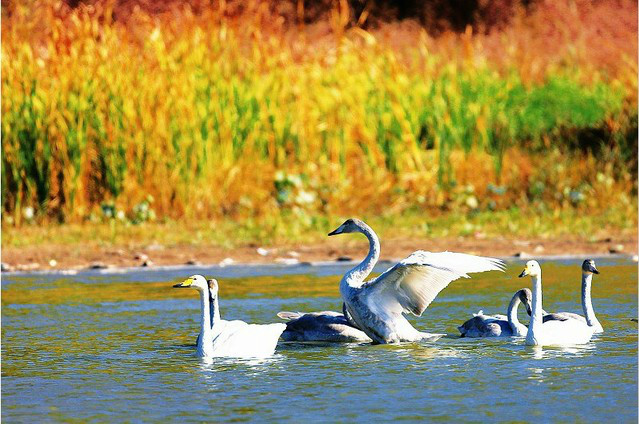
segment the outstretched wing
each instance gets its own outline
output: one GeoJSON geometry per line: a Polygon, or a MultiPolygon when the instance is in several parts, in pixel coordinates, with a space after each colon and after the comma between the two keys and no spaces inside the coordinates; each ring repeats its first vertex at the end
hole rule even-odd
{"type": "Polygon", "coordinates": [[[362,295],[373,309],[382,308],[389,312],[396,312],[410,313],[420,316],[438,294],[442,290],[451,282],[460,278],[469,278],[468,273],[482,272],[496,270],[503,271],[505,267],[503,261],[497,259],[452,252],[444,252],[434,253],[422,251],[416,251],[408,257],[386,271],[376,278],[362,285],[362,295]]]}

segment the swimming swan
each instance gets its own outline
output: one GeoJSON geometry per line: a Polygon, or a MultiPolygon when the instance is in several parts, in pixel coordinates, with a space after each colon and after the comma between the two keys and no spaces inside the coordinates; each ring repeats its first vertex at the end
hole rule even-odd
{"type": "Polygon", "coordinates": [[[273,354],[279,337],[286,328],[285,324],[280,323],[263,325],[251,324],[238,320],[228,321],[220,319],[218,303],[218,285],[216,279],[206,280],[202,275],[193,275],[184,281],[173,286],[175,288],[194,288],[200,293],[201,307],[201,329],[197,344],[197,355],[204,358],[217,357],[265,357],[273,354]]]}
{"type": "Polygon", "coordinates": [[[519,276],[521,278],[525,276],[530,276],[533,284],[532,299],[532,312],[526,340],[526,345],[563,345],[584,344],[590,341],[594,331],[594,327],[588,326],[585,322],[569,317],[563,317],[563,319],[543,321],[542,312],[542,299],[541,268],[537,261],[532,260],[527,262],[525,268],[519,276]]]}
{"type": "MultiPolygon", "coordinates": [[[[207,290],[209,298],[209,309],[210,313],[209,314],[211,322],[211,328],[213,325],[213,319],[215,315],[215,312],[217,308],[217,301],[216,297],[217,289],[217,281],[213,279],[208,279],[207,282],[209,288],[207,290]]],[[[198,345],[201,334],[198,334],[195,345],[198,345]]]]}
{"type": "Polygon", "coordinates": [[[543,321],[554,320],[560,319],[566,317],[576,319],[586,323],[593,328],[595,334],[600,333],[604,331],[602,326],[596,317],[593,309],[591,297],[591,287],[593,276],[593,274],[600,274],[593,259],[586,259],[582,265],[582,284],[581,289],[582,301],[582,305],[584,316],[579,315],[571,312],[561,312],[548,314],[543,317],[543,321]]]}
{"type": "Polygon", "coordinates": [[[305,313],[281,311],[276,316],[289,321],[286,324],[286,330],[282,333],[281,338],[286,341],[306,341],[355,343],[368,342],[372,341],[364,332],[353,326],[343,314],[331,311],[326,311],[305,313]]]}
{"type": "Polygon", "coordinates": [[[378,237],[370,227],[360,220],[350,218],[328,235],[359,232],[365,235],[369,242],[369,252],[363,262],[346,273],[340,283],[340,292],[346,306],[346,312],[358,328],[362,329],[375,343],[389,343],[424,340],[435,341],[444,334],[431,334],[416,330],[402,314],[409,313],[420,316],[441,290],[445,288],[450,282],[462,277],[469,278],[468,273],[504,269],[503,261],[459,253],[444,252],[436,253],[417,251],[412,254],[374,279],[364,282],[378,260],[380,252],[380,245],[378,237]]]}
{"type": "Polygon", "coordinates": [[[524,304],[529,316],[531,313],[531,304],[532,292],[527,288],[522,288],[513,295],[507,310],[507,315],[485,315],[480,311],[462,325],[458,327],[462,337],[476,338],[479,337],[506,337],[517,336],[522,337],[526,336],[528,330],[527,327],[519,322],[517,313],[520,302],[524,304]]]}

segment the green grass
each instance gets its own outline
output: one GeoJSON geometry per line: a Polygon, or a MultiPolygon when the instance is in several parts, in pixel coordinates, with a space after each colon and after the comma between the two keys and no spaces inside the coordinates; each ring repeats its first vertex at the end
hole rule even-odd
{"type": "MultiPolygon", "coordinates": [[[[114,220],[108,222],[41,226],[28,224],[18,228],[4,225],[2,235],[2,247],[21,247],[45,245],[112,247],[110,246],[143,246],[157,243],[166,246],[190,245],[197,246],[211,245],[230,248],[252,245],[267,246],[289,244],[311,244],[325,241],[327,233],[339,225],[346,217],[321,218],[305,222],[297,220],[292,216],[283,216],[278,219],[237,221],[232,220],[187,222],[171,221],[136,224],[114,220]]],[[[514,208],[502,211],[467,214],[450,213],[432,216],[416,212],[380,217],[362,217],[384,238],[404,238],[427,239],[465,237],[494,238],[498,237],[527,239],[532,238],[548,239],[563,237],[588,241],[592,241],[618,234],[635,234],[637,227],[637,215],[631,207],[622,209],[611,207],[605,213],[594,216],[571,211],[562,212],[542,211],[535,213],[514,208]]]]}

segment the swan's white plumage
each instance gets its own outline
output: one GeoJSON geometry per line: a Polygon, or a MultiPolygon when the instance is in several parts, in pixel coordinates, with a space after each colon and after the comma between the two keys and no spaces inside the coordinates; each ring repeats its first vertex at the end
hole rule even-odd
{"type": "Polygon", "coordinates": [[[219,330],[214,332],[214,336],[210,356],[215,357],[263,357],[270,356],[274,353],[279,337],[286,328],[285,324],[278,323],[270,324],[249,324],[243,321],[237,320],[229,321],[221,320],[219,330]]]}
{"type": "Polygon", "coordinates": [[[557,345],[555,346],[567,345],[584,344],[589,342],[594,334],[595,328],[580,320],[566,316],[559,320],[551,320],[543,321],[542,296],[542,274],[540,266],[536,261],[532,260],[526,263],[526,267],[519,277],[530,276],[533,284],[532,299],[532,312],[526,340],[526,345],[557,345]]]}
{"type": "Polygon", "coordinates": [[[389,343],[424,340],[435,341],[444,334],[433,334],[417,331],[402,314],[409,313],[420,316],[433,300],[450,282],[463,277],[468,278],[468,273],[495,270],[503,270],[503,263],[496,259],[450,252],[432,253],[418,250],[371,281],[364,282],[379,258],[380,248],[379,239],[373,230],[361,220],[349,219],[328,235],[358,232],[364,234],[369,242],[369,253],[363,261],[344,275],[340,283],[340,292],[344,301],[346,312],[355,325],[363,331],[376,343],[389,343]]]}
{"type": "Polygon", "coordinates": [[[451,282],[460,278],[470,278],[467,273],[472,273],[498,270],[503,271],[504,267],[503,262],[496,259],[475,256],[461,253],[443,252],[434,253],[419,250],[415,252],[380,275],[362,285],[363,295],[369,297],[371,307],[381,307],[396,312],[411,313],[419,317],[440,292],[451,282]]]}
{"type": "Polygon", "coordinates": [[[567,318],[575,319],[583,322],[592,327],[595,334],[604,332],[603,328],[596,316],[593,308],[591,294],[591,289],[593,274],[600,274],[593,259],[585,259],[582,265],[582,279],[581,288],[583,316],[572,312],[560,312],[549,314],[544,317],[544,321],[555,320],[559,320],[561,321],[567,318]]]}
{"type": "Polygon", "coordinates": [[[528,333],[531,334],[530,341],[527,334],[526,344],[533,345],[553,345],[557,346],[566,345],[584,344],[590,341],[594,332],[593,328],[588,326],[585,322],[573,318],[569,318],[564,321],[550,320],[542,323],[540,327],[540,332],[536,327],[532,333],[529,329],[528,333]]]}
{"type": "Polygon", "coordinates": [[[195,275],[180,283],[173,286],[177,288],[193,287],[200,293],[201,311],[200,333],[197,340],[197,355],[204,358],[223,357],[258,358],[270,356],[274,353],[279,337],[286,328],[285,324],[278,323],[261,325],[255,324],[249,324],[240,320],[227,321],[220,318],[217,297],[218,288],[216,279],[207,281],[202,275],[195,275]]]}

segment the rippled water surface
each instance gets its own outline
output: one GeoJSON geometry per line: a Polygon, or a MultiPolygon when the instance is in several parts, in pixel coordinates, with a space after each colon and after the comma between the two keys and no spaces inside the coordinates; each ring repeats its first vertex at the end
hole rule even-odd
{"type": "MultiPolygon", "coordinates": [[[[601,273],[593,282],[594,307],[606,331],[582,347],[541,349],[524,346],[522,340],[459,339],[456,327],[478,310],[504,313],[511,294],[531,281],[516,278],[524,262],[511,262],[506,273],[476,274],[472,279],[453,282],[414,323],[421,330],[450,333],[438,342],[392,346],[279,343],[275,357],[260,361],[217,360],[207,365],[193,355],[198,326],[199,304],[195,290],[172,290],[172,283],[195,272],[218,277],[221,288],[220,306],[223,318],[263,323],[278,322],[277,311],[341,310],[337,283],[346,266],[209,268],[111,273],[92,272],[74,275],[2,275],[2,419],[8,422],[79,421],[155,422],[171,420],[190,421],[388,421],[393,419],[447,421],[526,421],[637,422],[637,324],[629,319],[637,317],[637,264],[622,260],[597,260],[601,273]]],[[[552,311],[563,310],[580,312],[580,260],[544,262],[544,309],[552,311]]],[[[376,271],[382,271],[388,264],[381,264],[376,271]]]]}

